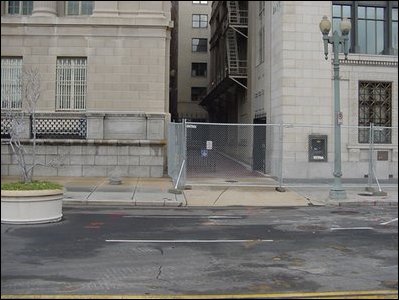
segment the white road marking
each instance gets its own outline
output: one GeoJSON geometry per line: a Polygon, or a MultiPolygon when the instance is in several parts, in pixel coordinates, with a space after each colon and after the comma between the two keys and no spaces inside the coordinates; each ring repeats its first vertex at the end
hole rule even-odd
{"type": "Polygon", "coordinates": [[[167,219],[243,219],[243,216],[222,215],[210,216],[199,216],[171,215],[162,215],[164,216],[156,215],[157,216],[151,215],[125,215],[122,217],[127,218],[148,218],[167,219]]]}
{"type": "Polygon", "coordinates": [[[209,216],[208,219],[241,219],[244,217],[240,216],[231,216],[225,215],[227,216],[220,215],[216,215],[218,216],[209,216]]]}
{"type": "Polygon", "coordinates": [[[350,227],[348,228],[331,228],[331,231],[336,230],[371,230],[375,228],[369,227],[350,227]]]}
{"type": "Polygon", "coordinates": [[[382,225],[386,225],[393,222],[398,221],[398,218],[394,218],[396,219],[393,219],[389,221],[381,223],[379,224],[382,225]]]}
{"type": "Polygon", "coordinates": [[[236,243],[255,242],[273,242],[273,240],[256,239],[254,240],[201,240],[188,239],[184,240],[106,240],[106,242],[110,242],[129,243],[236,243]]]}

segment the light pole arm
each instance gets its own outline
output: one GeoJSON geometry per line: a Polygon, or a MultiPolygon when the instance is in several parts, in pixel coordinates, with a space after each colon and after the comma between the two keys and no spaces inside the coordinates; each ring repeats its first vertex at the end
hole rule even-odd
{"type": "Polygon", "coordinates": [[[347,60],[347,56],[349,52],[349,39],[348,35],[344,35],[346,36],[343,36],[344,50],[345,60],[347,60]]]}
{"type": "Polygon", "coordinates": [[[328,45],[330,42],[330,40],[328,34],[323,34],[324,51],[325,56],[325,60],[329,59],[328,58],[328,45]]]}

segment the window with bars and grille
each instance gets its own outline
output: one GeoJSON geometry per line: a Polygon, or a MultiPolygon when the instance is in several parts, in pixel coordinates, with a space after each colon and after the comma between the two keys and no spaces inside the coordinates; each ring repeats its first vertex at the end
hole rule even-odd
{"type": "Polygon", "coordinates": [[[87,80],[87,58],[58,58],[56,68],[56,110],[70,111],[85,110],[86,108],[87,80]]]}
{"type": "Polygon", "coordinates": [[[22,109],[21,87],[22,65],[22,57],[2,57],[1,60],[1,109],[22,109]]]}
{"type": "MultiPolygon", "coordinates": [[[[391,144],[391,131],[390,127],[392,126],[392,82],[377,82],[359,81],[359,126],[365,127],[366,126],[370,126],[371,123],[377,127],[374,131],[374,143],[380,143],[391,144]]],[[[360,143],[370,143],[370,128],[359,128],[358,139],[360,143]]]]}

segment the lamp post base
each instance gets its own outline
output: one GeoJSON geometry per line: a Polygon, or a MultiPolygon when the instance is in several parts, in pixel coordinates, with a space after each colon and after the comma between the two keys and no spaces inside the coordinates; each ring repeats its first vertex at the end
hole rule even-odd
{"type": "Polygon", "coordinates": [[[343,189],[336,189],[332,188],[329,193],[329,198],[332,199],[345,199],[347,198],[346,193],[347,192],[343,189]]]}

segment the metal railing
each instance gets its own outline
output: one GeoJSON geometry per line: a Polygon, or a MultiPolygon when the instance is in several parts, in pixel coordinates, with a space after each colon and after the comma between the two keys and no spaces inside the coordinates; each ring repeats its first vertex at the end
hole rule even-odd
{"type": "MultiPolygon", "coordinates": [[[[86,139],[87,135],[87,117],[84,115],[73,115],[51,114],[41,114],[35,117],[36,138],[45,139],[86,139]]],[[[2,114],[1,121],[1,138],[5,139],[10,138],[10,127],[12,123],[10,117],[2,114]]],[[[26,120],[23,125],[27,133],[28,131],[28,137],[33,138],[33,121],[32,116],[27,115],[26,120]]]]}
{"type": "MultiPolygon", "coordinates": [[[[35,118],[36,132],[36,137],[44,139],[86,139],[87,131],[87,120],[85,117],[67,118],[51,118],[35,118]]],[[[31,117],[31,138],[33,135],[32,129],[33,127],[33,120],[31,117]]]]}

